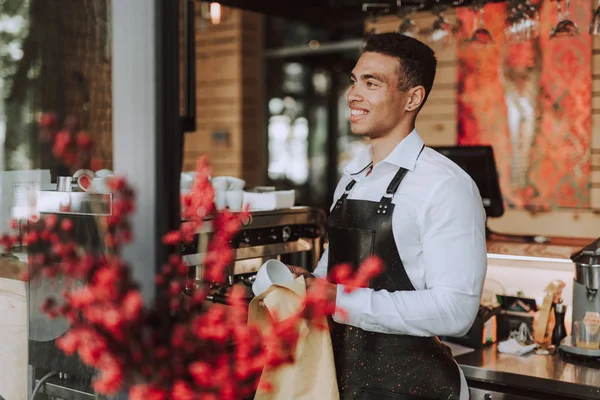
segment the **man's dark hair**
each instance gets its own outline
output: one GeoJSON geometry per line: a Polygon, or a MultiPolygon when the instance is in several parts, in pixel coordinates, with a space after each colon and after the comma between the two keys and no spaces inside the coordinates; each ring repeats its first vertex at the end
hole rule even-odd
{"type": "Polygon", "coordinates": [[[364,52],[373,52],[382,54],[397,58],[399,61],[398,76],[398,86],[399,90],[406,91],[417,86],[423,86],[425,90],[425,97],[421,106],[425,103],[431,91],[435,77],[437,62],[434,52],[430,47],[416,39],[396,32],[388,32],[384,33],[371,35],[367,40],[364,52]]]}

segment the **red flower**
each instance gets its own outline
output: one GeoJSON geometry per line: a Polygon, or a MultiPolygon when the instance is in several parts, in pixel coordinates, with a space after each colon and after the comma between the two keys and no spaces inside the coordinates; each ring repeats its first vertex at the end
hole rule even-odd
{"type": "Polygon", "coordinates": [[[134,320],[139,317],[141,311],[143,307],[143,300],[140,291],[131,291],[124,296],[122,303],[122,307],[123,317],[128,320],[134,320]]]}
{"type": "Polygon", "coordinates": [[[171,398],[174,400],[193,400],[197,398],[193,389],[188,383],[182,380],[174,382],[173,388],[171,392],[171,398]]]}
{"type": "Polygon", "coordinates": [[[165,244],[170,245],[176,245],[182,242],[182,236],[181,232],[176,231],[174,232],[170,232],[163,236],[162,242],[165,244]]]}
{"type": "Polygon", "coordinates": [[[131,400],[167,400],[167,393],[163,390],[154,386],[147,384],[143,384],[141,385],[137,385],[132,387],[129,392],[129,396],[131,400]]]}
{"type": "Polygon", "coordinates": [[[48,230],[52,230],[55,226],[58,219],[56,215],[50,214],[48,215],[46,215],[44,219],[45,228],[48,230]]]}
{"type": "Polygon", "coordinates": [[[123,384],[123,372],[116,362],[110,359],[105,359],[100,367],[101,373],[93,382],[92,387],[99,393],[110,395],[118,393],[121,389],[123,384]]]}
{"type": "Polygon", "coordinates": [[[30,231],[32,232],[28,232],[25,237],[25,243],[29,246],[33,245],[34,243],[38,241],[39,237],[39,233],[35,231],[30,231]]]}
{"type": "Polygon", "coordinates": [[[79,309],[83,309],[93,304],[96,300],[96,293],[89,287],[84,287],[84,288],[74,291],[69,292],[68,295],[72,306],[79,309]]]}
{"type": "Polygon", "coordinates": [[[76,134],[76,143],[77,147],[81,150],[89,150],[91,149],[93,145],[93,141],[92,139],[87,132],[82,131],[76,134]]]}
{"type": "Polygon", "coordinates": [[[334,283],[344,284],[350,280],[353,270],[350,264],[341,264],[334,267],[330,273],[330,280],[334,283]]]}
{"type": "Polygon", "coordinates": [[[65,231],[70,231],[73,227],[73,223],[70,219],[66,219],[62,221],[61,226],[62,230],[65,231]]]}
{"type": "Polygon", "coordinates": [[[73,330],[68,331],[62,336],[56,339],[56,346],[68,355],[74,354],[77,349],[79,345],[79,341],[76,334],[74,328],[73,330]]]}
{"type": "Polygon", "coordinates": [[[214,378],[213,373],[213,368],[208,364],[204,362],[198,362],[191,364],[189,368],[189,372],[193,379],[196,384],[202,388],[208,388],[212,387],[212,383],[214,378]]]}
{"type": "Polygon", "coordinates": [[[345,264],[338,265],[333,268],[329,275],[332,282],[345,285],[345,291],[350,292],[361,287],[367,287],[372,278],[382,273],[383,269],[383,265],[378,257],[370,257],[364,261],[354,275],[352,273],[352,266],[345,264]]]}
{"type": "Polygon", "coordinates": [[[58,158],[62,158],[71,140],[70,135],[68,131],[60,131],[56,134],[54,143],[53,150],[54,155],[58,158]]]}
{"type": "Polygon", "coordinates": [[[56,114],[52,113],[43,113],[40,119],[40,127],[43,128],[54,128],[57,122],[57,119],[56,114]]]}

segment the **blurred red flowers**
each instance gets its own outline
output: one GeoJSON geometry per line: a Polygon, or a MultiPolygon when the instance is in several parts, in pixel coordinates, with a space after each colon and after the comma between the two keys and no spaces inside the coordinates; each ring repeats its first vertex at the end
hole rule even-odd
{"type": "MultiPolygon", "coordinates": [[[[234,286],[229,292],[229,307],[209,306],[204,289],[196,289],[184,296],[185,289],[193,288],[180,254],[174,252],[156,277],[157,295],[153,304],[145,305],[139,288],[130,273],[130,267],[121,256],[121,247],[133,239],[130,218],[135,209],[135,194],[125,179],[117,178],[109,182],[113,193],[113,214],[106,218],[106,251],[101,253],[85,251],[74,241],[72,220],[52,215],[29,221],[24,239],[28,245],[32,280],[40,274],[51,277],[62,276],[80,283],[64,291],[59,299],[48,299],[43,309],[49,317],[64,316],[71,324],[71,328],[55,343],[66,355],[77,354],[85,364],[98,370],[99,374],[93,383],[95,392],[108,395],[128,389],[130,398],[143,400],[242,399],[252,395],[265,365],[276,366],[291,362],[298,336],[294,327],[302,317],[317,320],[335,311],[335,304],[329,304],[324,296],[315,295],[307,297],[302,311],[293,317],[273,324],[270,333],[261,332],[258,328],[247,324],[247,302],[241,289],[234,286]]],[[[210,182],[210,168],[205,157],[197,162],[196,175],[191,191],[182,198],[182,223],[180,229],[163,236],[163,244],[178,249],[178,244],[192,242],[200,225],[212,221],[214,234],[207,247],[204,263],[204,280],[214,282],[224,282],[224,269],[233,261],[230,243],[248,213],[215,212],[213,187],[210,182]]],[[[67,164],[81,151],[90,153],[93,143],[88,133],[64,130],[54,134],[54,154],[67,164]]],[[[369,280],[381,271],[381,264],[372,258],[356,273],[343,266],[332,274],[332,281],[354,287],[366,286],[369,280]]],[[[52,114],[45,114],[40,123],[43,131],[51,130],[57,120],[52,114]]],[[[10,247],[18,241],[18,237],[6,235],[0,239],[0,244],[10,247]]],[[[69,126],[77,126],[71,120],[69,126]]]]}

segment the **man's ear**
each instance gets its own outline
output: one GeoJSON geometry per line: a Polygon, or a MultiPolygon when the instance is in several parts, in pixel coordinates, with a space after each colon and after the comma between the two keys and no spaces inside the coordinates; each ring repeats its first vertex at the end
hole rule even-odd
{"type": "Polygon", "coordinates": [[[426,92],[423,86],[417,86],[409,89],[409,95],[408,100],[406,104],[406,111],[410,112],[418,110],[422,105],[425,99],[426,92]]]}

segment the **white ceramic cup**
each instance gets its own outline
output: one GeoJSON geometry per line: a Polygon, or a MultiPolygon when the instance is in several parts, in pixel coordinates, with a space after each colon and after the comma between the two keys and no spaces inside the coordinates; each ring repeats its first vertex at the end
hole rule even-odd
{"type": "Polygon", "coordinates": [[[76,171],[74,175],[73,174],[73,179],[77,184],[80,190],[87,191],[87,189],[91,183],[91,180],[95,177],[95,173],[93,171],[85,169],[81,169],[77,171],[76,171]]]}
{"type": "Polygon", "coordinates": [[[114,176],[114,174],[111,170],[105,169],[100,169],[102,170],[98,170],[95,174],[95,177],[104,178],[111,176],[114,176]]]}
{"type": "Polygon", "coordinates": [[[226,201],[226,205],[228,206],[230,210],[236,212],[241,211],[243,203],[243,190],[235,190],[233,191],[229,191],[225,192],[226,201]]]}
{"type": "Polygon", "coordinates": [[[215,191],[224,191],[228,190],[228,181],[226,177],[216,177],[211,179],[211,183],[215,191]]]}
{"type": "Polygon", "coordinates": [[[222,190],[215,190],[215,195],[214,202],[216,207],[219,211],[224,209],[225,208],[227,204],[226,199],[226,192],[222,190]]]}
{"type": "Polygon", "coordinates": [[[242,191],[245,185],[245,181],[239,178],[235,177],[228,177],[228,190],[233,191],[242,191]]]}
{"type": "Polygon", "coordinates": [[[107,177],[106,177],[101,178],[97,177],[92,179],[89,187],[88,191],[92,193],[109,193],[111,192],[107,184],[107,177]]]}
{"type": "Polygon", "coordinates": [[[243,190],[245,185],[245,181],[239,178],[230,176],[218,176],[211,179],[211,183],[216,190],[232,191],[239,190],[243,190]]]}
{"type": "Polygon", "coordinates": [[[252,286],[253,293],[257,296],[265,292],[273,284],[283,284],[294,280],[293,274],[285,264],[275,259],[270,259],[261,266],[256,275],[256,278],[252,286]]]}
{"type": "Polygon", "coordinates": [[[180,191],[183,192],[189,192],[191,189],[193,182],[194,178],[186,173],[181,173],[180,178],[180,191]]]}
{"type": "Polygon", "coordinates": [[[92,181],[94,178],[88,175],[83,174],[85,175],[80,175],[76,180],[77,184],[80,189],[84,191],[88,191],[91,186],[92,181]]]}

